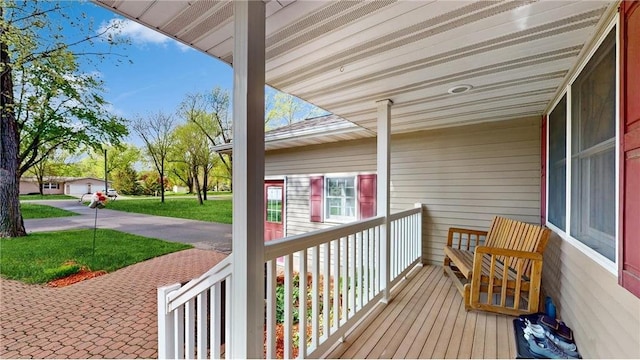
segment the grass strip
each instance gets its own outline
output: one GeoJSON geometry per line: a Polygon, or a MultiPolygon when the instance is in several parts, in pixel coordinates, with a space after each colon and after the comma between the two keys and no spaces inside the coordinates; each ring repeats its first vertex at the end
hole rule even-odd
{"type": "Polygon", "coordinates": [[[93,254],[93,229],[82,229],[65,231],[41,233],[32,233],[25,237],[11,238],[0,238],[0,275],[5,278],[17,280],[29,283],[44,283],[73,274],[83,266],[93,271],[103,270],[110,272],[152,258],[192,247],[191,245],[176,243],[124,233],[108,229],[97,229],[96,234],[95,258],[93,254]]]}
{"type": "Polygon", "coordinates": [[[69,216],[78,215],[77,213],[62,209],[50,206],[38,204],[28,203],[21,203],[20,205],[23,218],[26,219],[52,218],[69,216]]]}
{"type": "Polygon", "coordinates": [[[52,194],[46,195],[34,194],[31,194],[27,195],[19,195],[19,200],[68,200],[77,199],[77,197],[61,194],[52,194]]]}
{"type": "Polygon", "coordinates": [[[203,205],[199,205],[197,199],[167,198],[162,204],[159,199],[155,201],[146,200],[141,202],[133,199],[111,201],[105,206],[109,209],[135,213],[139,213],[151,215],[204,221],[228,224],[232,224],[232,200],[228,199],[220,200],[211,200],[205,201],[203,205]]]}

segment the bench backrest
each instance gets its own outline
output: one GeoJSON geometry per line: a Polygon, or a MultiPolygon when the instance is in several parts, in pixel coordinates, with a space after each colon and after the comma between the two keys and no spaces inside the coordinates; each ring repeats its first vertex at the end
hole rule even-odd
{"type": "MultiPolygon", "coordinates": [[[[543,253],[546,247],[550,233],[548,228],[503,217],[496,216],[493,221],[487,235],[485,242],[485,246],[530,252],[543,253]]],[[[530,272],[530,261],[525,259],[524,268],[527,277],[530,272]]],[[[508,266],[515,268],[518,260],[512,257],[508,262],[508,266]]],[[[505,261],[502,257],[501,261],[505,261]]]]}

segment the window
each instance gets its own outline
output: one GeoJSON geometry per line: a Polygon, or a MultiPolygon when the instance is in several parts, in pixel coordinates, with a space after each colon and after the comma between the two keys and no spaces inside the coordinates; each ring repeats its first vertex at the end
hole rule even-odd
{"type": "Polygon", "coordinates": [[[571,176],[571,235],[610,260],[615,262],[615,184],[616,180],[615,171],[615,118],[616,74],[615,29],[609,34],[573,84],[571,88],[572,93],[571,176]]]}
{"type": "Polygon", "coordinates": [[[565,230],[566,224],[566,121],[566,94],[556,106],[549,116],[548,122],[549,134],[549,163],[548,174],[549,180],[548,203],[548,217],[549,221],[561,229],[565,230]]]}
{"type": "Polygon", "coordinates": [[[309,198],[310,222],[345,222],[368,218],[372,217],[376,215],[376,174],[347,175],[337,174],[326,176],[312,176],[308,179],[310,183],[309,198]]]}
{"type": "Polygon", "coordinates": [[[43,189],[57,189],[59,188],[59,184],[57,183],[52,183],[48,182],[50,183],[44,183],[43,185],[43,189]]]}
{"type": "Polygon", "coordinates": [[[325,190],[325,219],[332,221],[348,221],[356,219],[356,196],[355,177],[326,177],[325,190]]]}
{"type": "Polygon", "coordinates": [[[267,189],[266,219],[267,222],[278,223],[282,223],[282,207],[283,191],[281,186],[268,186],[267,189]]]}
{"type": "Polygon", "coordinates": [[[612,29],[572,84],[568,88],[569,97],[565,94],[549,115],[548,130],[549,147],[548,160],[548,222],[595,251],[609,260],[615,262],[616,238],[615,198],[616,182],[616,30],[612,29]],[[569,193],[571,201],[567,212],[567,198],[569,193]],[[567,189],[567,176],[570,176],[569,189],[567,189]],[[567,120],[571,131],[567,134],[567,120]],[[566,146],[570,142],[570,149],[566,146]]]}

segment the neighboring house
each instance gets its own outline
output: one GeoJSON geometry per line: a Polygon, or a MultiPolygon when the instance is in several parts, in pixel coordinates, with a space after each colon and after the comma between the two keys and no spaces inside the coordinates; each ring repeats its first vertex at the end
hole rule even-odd
{"type": "MultiPolygon", "coordinates": [[[[43,194],[57,194],[76,195],[78,196],[104,190],[104,179],[100,179],[88,177],[47,177],[43,181],[43,194]]],[[[36,177],[22,177],[20,180],[20,194],[28,194],[39,193],[39,184],[36,177]]],[[[111,181],[107,184],[111,187],[111,181]]]]}
{"type": "MultiPolygon", "coordinates": [[[[288,245],[294,252],[308,249],[300,245],[323,236],[321,229],[369,216],[372,206],[387,225],[391,221],[385,206],[398,211],[422,202],[422,263],[441,265],[448,227],[456,226],[486,229],[495,214],[548,226],[554,232],[544,255],[543,292],[555,298],[561,318],[572,326],[584,358],[640,358],[640,68],[640,3],[628,1],[459,2],[453,1],[411,2],[267,2],[265,31],[251,16],[265,16],[255,3],[219,3],[209,6],[158,2],[140,7],[128,2],[101,0],[102,5],[234,65],[238,99],[234,99],[235,142],[234,147],[234,258],[210,274],[232,270],[233,298],[232,357],[262,356],[262,341],[245,340],[263,329],[262,315],[265,305],[261,298],[263,267],[257,264],[288,245]],[[315,135],[306,122],[266,134],[263,161],[259,109],[263,75],[267,83],[350,120],[343,135],[329,128],[315,135]],[[265,230],[265,239],[286,238],[265,244],[257,235],[265,220],[283,227],[265,230]],[[261,210],[250,200],[262,191],[267,194],[261,210]],[[265,35],[267,43],[248,41],[265,35]],[[367,189],[378,186],[375,197],[367,189]]],[[[161,333],[160,344],[172,342],[170,333],[161,333]]],[[[170,323],[183,313],[164,313],[170,323]]]]}

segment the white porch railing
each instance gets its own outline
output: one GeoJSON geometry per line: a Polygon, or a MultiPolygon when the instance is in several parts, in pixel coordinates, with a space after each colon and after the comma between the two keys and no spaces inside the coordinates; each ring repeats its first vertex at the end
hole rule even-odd
{"type": "MultiPolygon", "coordinates": [[[[283,327],[284,358],[320,356],[334,344],[382,298],[385,278],[381,272],[385,259],[381,258],[381,234],[386,218],[380,216],[356,222],[265,243],[266,281],[266,336],[265,349],[267,358],[276,358],[276,327],[283,327]],[[285,262],[283,268],[276,264],[279,258],[285,262]]],[[[158,289],[159,358],[219,358],[224,353],[220,334],[223,326],[227,329],[226,350],[230,348],[229,321],[222,323],[221,293],[223,280],[231,278],[231,255],[207,273],[181,287],[177,284],[158,289]]],[[[412,268],[420,262],[422,205],[391,215],[389,219],[390,233],[390,265],[389,272],[390,286],[394,285],[412,268]]],[[[232,303],[230,281],[226,281],[226,315],[232,303]]]]}

